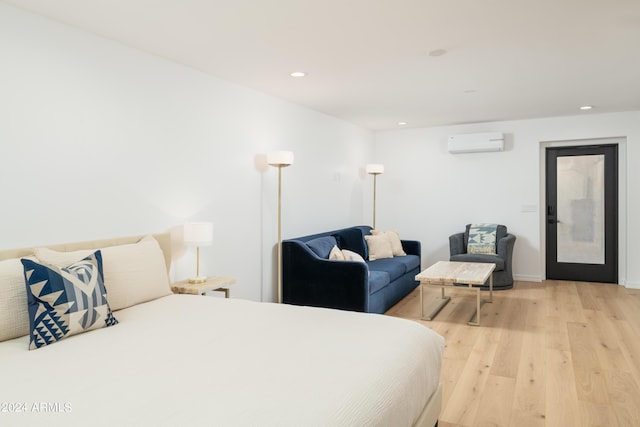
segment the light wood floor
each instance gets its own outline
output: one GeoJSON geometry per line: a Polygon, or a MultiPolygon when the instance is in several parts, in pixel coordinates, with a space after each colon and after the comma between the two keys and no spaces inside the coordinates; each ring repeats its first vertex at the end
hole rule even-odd
{"type": "MultiPolygon", "coordinates": [[[[482,306],[480,328],[466,325],[475,307],[475,293],[452,289],[447,292],[453,299],[432,321],[420,321],[419,292],[418,288],[391,309],[386,314],[418,321],[443,335],[446,340],[441,381],[443,385],[443,402],[439,427],[460,426],[640,426],[640,290],[626,289],[618,285],[554,281],[540,283],[516,282],[513,290],[494,292],[494,303],[482,306]]],[[[440,298],[440,289],[425,289],[425,307],[440,298]]]]}

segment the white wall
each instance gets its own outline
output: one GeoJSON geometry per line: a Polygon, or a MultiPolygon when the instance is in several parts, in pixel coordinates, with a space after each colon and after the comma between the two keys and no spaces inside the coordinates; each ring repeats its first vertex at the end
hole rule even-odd
{"type": "Polygon", "coordinates": [[[471,222],[493,222],[506,224],[511,232],[517,235],[514,257],[514,273],[518,279],[536,281],[544,277],[543,241],[544,225],[541,209],[544,205],[544,193],[541,158],[541,146],[543,142],[615,137],[626,137],[626,145],[621,151],[621,210],[621,237],[620,282],[632,287],[640,287],[640,264],[634,262],[640,252],[640,223],[634,219],[640,217],[640,169],[632,166],[640,164],[640,111],[614,114],[591,114],[577,116],[389,131],[376,133],[375,160],[385,164],[385,174],[378,180],[378,228],[397,228],[402,236],[422,240],[424,266],[439,260],[448,259],[448,235],[463,230],[464,225],[471,222]],[[503,132],[506,136],[506,151],[494,153],[451,154],[447,152],[447,136],[451,134],[485,132],[503,132]],[[536,205],[537,212],[522,212],[522,205],[536,205]]]}
{"type": "MultiPolygon", "coordinates": [[[[378,227],[398,229],[403,237],[419,239],[423,244],[423,265],[448,257],[448,236],[470,221],[504,222],[517,236],[515,270],[518,279],[539,280],[543,272],[540,212],[521,213],[522,204],[541,205],[540,144],[545,141],[626,136],[626,182],[626,256],[621,262],[620,279],[640,288],[640,264],[632,262],[640,251],[639,198],[640,170],[631,166],[640,162],[640,112],[605,114],[379,132],[374,134],[350,124],[204,74],[148,54],[0,3],[0,187],[1,191],[0,248],[6,248],[157,232],[175,228],[188,220],[213,220],[215,245],[202,249],[202,271],[209,274],[235,276],[238,280],[232,296],[267,301],[274,299],[274,245],[276,241],[276,170],[265,165],[264,153],[278,148],[295,151],[296,164],[283,170],[283,238],[370,222],[372,180],[362,169],[369,160],[384,163],[387,172],[378,179],[378,227]],[[446,152],[447,134],[498,130],[507,134],[507,152],[452,155],[446,152]],[[483,199],[488,189],[491,195],[488,203],[483,199]]],[[[183,278],[193,273],[193,255],[191,251],[175,263],[174,278],[183,278]]]]}
{"type": "MultiPolygon", "coordinates": [[[[236,276],[237,284],[232,291],[233,297],[273,300],[274,264],[272,253],[276,240],[276,169],[265,165],[264,153],[278,148],[295,151],[296,164],[283,170],[283,238],[361,223],[364,179],[361,169],[371,154],[372,133],[347,123],[219,79],[99,37],[0,3],[0,184],[2,199],[0,227],[0,249],[157,232],[171,229],[191,220],[206,220],[214,222],[214,245],[201,250],[203,274],[236,276]]],[[[191,275],[196,266],[191,251],[176,263],[174,270],[176,280],[191,275]]]]}

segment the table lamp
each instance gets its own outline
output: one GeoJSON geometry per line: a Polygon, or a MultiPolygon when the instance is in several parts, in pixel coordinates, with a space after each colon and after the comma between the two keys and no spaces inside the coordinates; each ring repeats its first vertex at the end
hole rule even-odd
{"type": "Polygon", "coordinates": [[[196,276],[188,279],[189,283],[202,283],[207,280],[207,276],[201,276],[199,270],[200,246],[207,246],[211,245],[213,236],[213,224],[210,222],[192,222],[184,225],[184,243],[189,246],[196,246],[196,276]]]}

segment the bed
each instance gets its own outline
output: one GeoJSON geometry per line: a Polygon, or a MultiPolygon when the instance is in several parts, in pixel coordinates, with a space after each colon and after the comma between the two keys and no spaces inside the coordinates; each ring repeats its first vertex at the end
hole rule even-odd
{"type": "Polygon", "coordinates": [[[381,315],[189,295],[170,294],[166,267],[171,260],[170,237],[164,234],[36,248],[0,251],[0,329],[5,339],[0,344],[0,425],[19,426],[45,422],[49,425],[188,426],[431,426],[437,423],[441,401],[440,370],[444,345],[443,337],[415,322],[381,315]],[[92,253],[99,248],[102,255],[106,297],[118,324],[73,335],[31,350],[33,331],[24,334],[24,317],[15,306],[26,302],[7,272],[15,272],[15,260],[28,259],[52,265],[62,265],[78,254],[92,253]],[[138,257],[143,243],[145,248],[158,247],[158,251],[138,257]],[[163,282],[152,291],[149,283],[163,282]]]}

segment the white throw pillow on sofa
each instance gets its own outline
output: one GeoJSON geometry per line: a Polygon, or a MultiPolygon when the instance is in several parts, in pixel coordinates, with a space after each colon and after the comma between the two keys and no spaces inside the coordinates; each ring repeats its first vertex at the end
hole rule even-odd
{"type": "Polygon", "coordinates": [[[345,257],[342,252],[338,247],[337,245],[334,245],[329,255],[329,260],[336,260],[341,261],[345,260],[345,257]]]}
{"type": "Polygon", "coordinates": [[[405,256],[406,254],[403,249],[400,237],[398,232],[393,230],[386,231],[372,230],[371,229],[371,233],[375,236],[380,235],[386,235],[390,242],[392,248],[393,256],[405,256]]]}
{"type": "Polygon", "coordinates": [[[369,260],[372,261],[379,259],[388,258],[393,258],[393,252],[391,244],[386,234],[380,234],[378,235],[368,235],[364,237],[368,246],[369,260]]]}
{"type": "Polygon", "coordinates": [[[332,248],[329,258],[330,260],[345,261],[355,261],[365,263],[365,260],[357,253],[346,249],[340,250],[337,245],[332,248]]]}
{"type": "Polygon", "coordinates": [[[357,253],[343,248],[342,253],[346,261],[355,261],[365,263],[365,261],[360,254],[357,253]]]}

